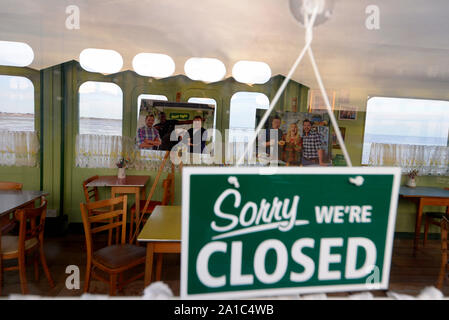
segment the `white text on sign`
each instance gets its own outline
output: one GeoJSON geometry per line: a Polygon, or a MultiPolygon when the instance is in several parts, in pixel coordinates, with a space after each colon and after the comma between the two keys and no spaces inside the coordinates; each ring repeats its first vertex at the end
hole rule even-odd
{"type": "Polygon", "coordinates": [[[371,223],[371,216],[372,206],[368,205],[360,206],[354,205],[348,206],[344,206],[339,205],[335,206],[315,206],[315,215],[317,224],[328,223],[344,223],[346,218],[349,223],[371,223]]]}

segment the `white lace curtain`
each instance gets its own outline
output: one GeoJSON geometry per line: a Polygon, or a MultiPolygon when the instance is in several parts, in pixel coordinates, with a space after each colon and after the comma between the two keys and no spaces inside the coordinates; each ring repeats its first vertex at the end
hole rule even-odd
{"type": "MultiPolygon", "coordinates": [[[[78,134],[76,141],[76,166],[84,168],[117,168],[116,164],[121,157],[129,160],[128,167],[133,169],[157,171],[165,155],[166,151],[150,150],[140,150],[136,147],[134,139],[128,137],[104,135],[84,134],[78,134]]],[[[163,171],[171,171],[171,162],[167,160],[163,171]]]]}
{"type": "Polygon", "coordinates": [[[374,166],[400,166],[403,173],[406,173],[413,169],[419,170],[419,175],[449,175],[449,147],[441,146],[410,145],[402,144],[390,144],[372,143],[370,148],[369,165],[374,166]]]}
{"type": "Polygon", "coordinates": [[[39,142],[36,132],[28,131],[12,131],[0,130],[0,166],[26,166],[33,167],[38,166],[39,142]]]}

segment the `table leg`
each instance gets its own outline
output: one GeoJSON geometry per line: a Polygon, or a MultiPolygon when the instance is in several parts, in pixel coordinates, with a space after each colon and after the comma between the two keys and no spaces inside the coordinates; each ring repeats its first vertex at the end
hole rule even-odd
{"type": "Polygon", "coordinates": [[[154,249],[154,245],[152,242],[148,242],[147,245],[146,255],[145,272],[144,284],[146,288],[151,282],[152,271],[153,265],[153,259],[154,249]]]}
{"type": "Polygon", "coordinates": [[[417,211],[415,227],[415,234],[414,247],[414,251],[413,253],[415,256],[418,249],[420,237],[421,229],[422,218],[423,208],[423,203],[422,199],[419,199],[417,211]]]}
{"type": "Polygon", "coordinates": [[[163,259],[163,255],[162,253],[158,253],[157,255],[156,266],[156,281],[160,281],[161,279],[161,275],[163,259]]]}
{"type": "Polygon", "coordinates": [[[140,188],[137,188],[135,194],[136,208],[135,213],[136,231],[137,233],[139,226],[137,224],[138,220],[139,222],[140,214],[140,188]]]}

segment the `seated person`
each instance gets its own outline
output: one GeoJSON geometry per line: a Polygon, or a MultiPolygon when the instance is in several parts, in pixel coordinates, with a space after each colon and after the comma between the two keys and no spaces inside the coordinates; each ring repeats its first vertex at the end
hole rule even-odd
{"type": "Polygon", "coordinates": [[[137,136],[137,144],[140,149],[145,149],[156,150],[161,145],[161,141],[159,133],[157,129],[153,126],[155,118],[153,114],[148,114],[145,119],[146,125],[138,129],[137,136]]]}
{"type": "Polygon", "coordinates": [[[202,117],[198,115],[194,117],[193,122],[193,127],[187,131],[187,134],[188,144],[190,148],[190,152],[193,153],[202,153],[205,147],[206,143],[207,136],[206,129],[202,128],[202,117]]]}
{"type": "Polygon", "coordinates": [[[166,115],[163,111],[160,114],[160,122],[154,126],[158,131],[160,135],[162,143],[159,147],[160,150],[171,150],[173,146],[177,144],[177,141],[172,141],[170,140],[170,136],[176,125],[186,124],[190,124],[194,121],[192,120],[187,120],[183,121],[177,120],[168,120],[166,119],[166,115]]]}

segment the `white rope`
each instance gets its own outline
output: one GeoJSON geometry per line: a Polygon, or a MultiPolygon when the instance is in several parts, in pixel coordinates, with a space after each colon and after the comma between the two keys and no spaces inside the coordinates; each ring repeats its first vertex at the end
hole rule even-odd
{"type": "MultiPolygon", "coordinates": [[[[259,124],[256,129],[254,134],[247,146],[246,145],[242,155],[239,159],[236,164],[238,166],[242,164],[244,160],[245,156],[248,152],[253,146],[260,131],[265,124],[267,120],[292,76],[297,67],[303,58],[305,54],[310,46],[312,41],[312,37],[310,37],[293,65],[290,70],[287,76],[284,80],[274,97],[270,104],[269,108],[264,114],[259,124]]],[[[312,29],[318,10],[318,6],[316,6],[312,15],[312,20],[307,24],[306,31],[307,35],[307,30],[312,29]]],[[[312,35],[311,30],[308,34],[312,35]]]]}
{"type": "Polygon", "coordinates": [[[352,164],[340,131],[334,115],[330,106],[329,100],[322,81],[312,50],[311,45],[313,38],[313,28],[320,4],[317,3],[311,16],[310,23],[307,12],[304,12],[304,19],[306,27],[305,35],[306,43],[304,47],[275,95],[275,96],[270,104],[269,108],[264,114],[252,137],[247,146],[246,146],[242,155],[239,159],[236,164],[238,166],[242,164],[246,155],[252,148],[260,131],[265,124],[267,120],[296,69],[303,58],[306,51],[308,52],[321,93],[324,99],[329,117],[345,159],[348,166],[352,168],[352,164]]]}
{"type": "Polygon", "coordinates": [[[348,166],[352,168],[352,163],[349,156],[339,128],[334,115],[331,108],[327,93],[326,93],[316,62],[314,58],[313,53],[311,48],[309,48],[308,52],[314,71],[321,93],[324,99],[329,117],[335,131],[337,139],[340,145],[345,159],[348,166]]]}

